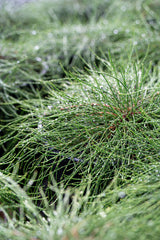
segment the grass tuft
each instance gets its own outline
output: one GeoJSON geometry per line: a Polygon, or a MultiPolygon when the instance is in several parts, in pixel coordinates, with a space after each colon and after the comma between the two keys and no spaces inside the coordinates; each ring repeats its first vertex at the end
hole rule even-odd
{"type": "Polygon", "coordinates": [[[159,177],[160,113],[159,109],[160,99],[159,31],[160,23],[159,13],[160,5],[158,0],[150,1],[132,1],[128,0],[112,1],[80,1],[64,0],[32,1],[13,9],[12,3],[0,5],[0,136],[0,239],[26,240],[63,239],[112,239],[159,239],[159,177]]]}

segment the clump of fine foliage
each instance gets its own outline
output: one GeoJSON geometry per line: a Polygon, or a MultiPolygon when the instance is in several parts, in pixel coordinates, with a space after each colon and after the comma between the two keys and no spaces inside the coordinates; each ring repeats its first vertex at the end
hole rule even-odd
{"type": "Polygon", "coordinates": [[[0,4],[0,131],[1,135],[0,146],[0,238],[17,240],[72,239],[159,239],[159,215],[160,145],[160,68],[159,59],[160,19],[159,15],[160,5],[158,0],[151,1],[109,0],[97,1],[49,0],[51,1],[37,1],[22,5],[14,9],[12,4],[0,4]]]}

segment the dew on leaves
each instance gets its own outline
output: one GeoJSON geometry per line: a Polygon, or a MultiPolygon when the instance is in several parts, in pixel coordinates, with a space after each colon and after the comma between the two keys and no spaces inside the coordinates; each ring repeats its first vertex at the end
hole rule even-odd
{"type": "Polygon", "coordinates": [[[40,47],[37,45],[33,48],[36,50],[39,50],[40,47]]]}
{"type": "Polygon", "coordinates": [[[37,57],[35,58],[37,62],[41,62],[43,60],[39,57],[37,57]]]}
{"type": "Polygon", "coordinates": [[[115,35],[119,33],[118,29],[114,29],[113,32],[115,35]]]}
{"type": "Polygon", "coordinates": [[[31,32],[32,35],[36,35],[38,33],[34,30],[32,31],[31,32]]]}

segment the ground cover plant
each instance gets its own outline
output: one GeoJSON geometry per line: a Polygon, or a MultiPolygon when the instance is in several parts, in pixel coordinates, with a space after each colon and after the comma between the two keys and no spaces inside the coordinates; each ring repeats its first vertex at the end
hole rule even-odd
{"type": "Polygon", "coordinates": [[[159,215],[160,133],[160,94],[159,38],[160,32],[159,1],[97,1],[71,1],[54,1],[37,1],[13,9],[13,5],[1,5],[0,14],[0,50],[0,131],[1,135],[0,144],[0,239],[28,239],[32,240],[47,239],[159,239],[159,215]]]}

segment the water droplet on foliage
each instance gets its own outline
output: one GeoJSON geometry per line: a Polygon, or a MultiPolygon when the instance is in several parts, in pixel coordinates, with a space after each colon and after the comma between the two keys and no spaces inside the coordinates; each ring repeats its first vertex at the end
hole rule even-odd
{"type": "Polygon", "coordinates": [[[103,211],[99,212],[99,215],[103,218],[105,218],[107,216],[105,212],[104,211],[102,212],[103,211]]]}
{"type": "Polygon", "coordinates": [[[41,62],[42,60],[40,57],[36,57],[36,61],[41,62]]]}
{"type": "Polygon", "coordinates": [[[33,48],[36,50],[39,50],[40,47],[37,45],[33,48]]]}
{"type": "Polygon", "coordinates": [[[48,109],[51,110],[53,106],[51,104],[50,106],[49,104],[48,109]]]}
{"type": "Polygon", "coordinates": [[[114,34],[118,34],[119,32],[116,28],[113,32],[114,34]]]}
{"type": "Polygon", "coordinates": [[[118,34],[118,30],[116,29],[114,30],[113,31],[114,34],[118,34]]]}
{"type": "Polygon", "coordinates": [[[53,215],[56,216],[58,215],[57,211],[53,211],[53,215]]]}
{"type": "Polygon", "coordinates": [[[142,72],[143,71],[139,70],[138,73],[139,78],[141,78],[142,72]]]}
{"type": "Polygon", "coordinates": [[[118,195],[119,198],[122,199],[126,197],[126,193],[122,191],[123,192],[119,192],[118,195]]]}
{"type": "Polygon", "coordinates": [[[32,35],[36,35],[37,33],[34,29],[31,33],[32,35]]]}
{"type": "Polygon", "coordinates": [[[39,121],[38,125],[38,129],[41,130],[43,128],[42,121],[39,121]]]}
{"type": "Polygon", "coordinates": [[[61,229],[60,227],[57,231],[57,232],[58,235],[62,235],[63,231],[62,227],[61,229]]]}

